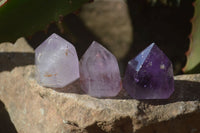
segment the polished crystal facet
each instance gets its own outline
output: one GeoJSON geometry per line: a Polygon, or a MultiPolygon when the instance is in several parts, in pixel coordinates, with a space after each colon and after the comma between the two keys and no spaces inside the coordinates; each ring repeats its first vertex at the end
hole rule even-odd
{"type": "Polygon", "coordinates": [[[35,53],[36,74],[36,78],[39,84],[43,86],[57,88],[61,88],[65,86],[79,78],[79,64],[77,54],[75,49],[73,45],[64,39],[59,36],[55,34],[52,34],[51,36],[44,41],[41,45],[36,48],[35,53]]]}
{"type": "Polygon", "coordinates": [[[133,59],[128,62],[128,64],[125,75],[123,83],[124,88],[126,89],[129,95],[136,99],[164,99],[169,98],[169,96],[173,93],[174,89],[174,85],[173,72],[172,64],[171,62],[165,54],[153,43],[145,49],[137,56],[133,59]]]}
{"type": "Polygon", "coordinates": [[[92,96],[99,97],[108,97],[115,96],[118,94],[121,89],[121,79],[118,64],[116,59],[110,52],[97,42],[93,42],[83,56],[80,61],[80,76],[81,86],[84,91],[88,94],[92,96]]]}

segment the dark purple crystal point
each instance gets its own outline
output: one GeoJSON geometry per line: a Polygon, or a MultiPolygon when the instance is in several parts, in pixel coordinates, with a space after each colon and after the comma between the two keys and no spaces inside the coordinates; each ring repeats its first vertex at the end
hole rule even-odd
{"type": "Polygon", "coordinates": [[[127,91],[129,95],[136,99],[167,99],[172,94],[174,90],[174,86],[173,71],[172,64],[171,62],[165,54],[153,43],[145,49],[138,55],[133,59],[128,62],[128,64],[125,75],[123,83],[124,87],[127,91]]]}

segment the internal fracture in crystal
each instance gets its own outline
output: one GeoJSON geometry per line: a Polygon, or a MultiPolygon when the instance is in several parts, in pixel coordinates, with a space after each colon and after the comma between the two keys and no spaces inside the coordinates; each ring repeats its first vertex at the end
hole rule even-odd
{"type": "Polygon", "coordinates": [[[35,53],[36,76],[37,82],[43,86],[55,88],[62,88],[76,80],[80,77],[79,74],[79,64],[77,54],[75,48],[72,44],[61,37],[54,33],[44,41],[41,45],[36,48],[35,53]]]}
{"type": "Polygon", "coordinates": [[[82,89],[88,94],[92,96],[99,97],[109,97],[116,96],[119,92],[121,89],[121,79],[118,64],[116,59],[114,55],[113,55],[106,49],[101,45],[98,43],[94,41],[87,50],[83,56],[80,61],[80,81],[82,89]]]}

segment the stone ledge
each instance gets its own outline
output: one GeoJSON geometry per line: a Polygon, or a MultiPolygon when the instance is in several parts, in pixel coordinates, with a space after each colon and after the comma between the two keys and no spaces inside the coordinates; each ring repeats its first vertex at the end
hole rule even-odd
{"type": "Polygon", "coordinates": [[[34,79],[34,67],[33,62],[34,52],[22,37],[14,45],[6,43],[0,45],[0,59],[4,64],[0,66],[0,102],[5,105],[2,107],[7,110],[10,120],[16,128],[17,132],[42,133],[53,133],[57,132],[74,133],[124,133],[153,133],[157,132],[168,133],[196,133],[200,132],[200,126],[199,128],[200,118],[200,74],[192,75],[183,75],[175,77],[175,91],[169,99],[165,100],[140,100],[140,101],[132,99],[122,90],[118,96],[114,98],[110,98],[100,99],[88,96],[79,87],[79,83],[78,81],[62,89],[56,90],[39,86],[34,79]]]}
{"type": "MultiPolygon", "coordinates": [[[[113,99],[108,98],[102,99],[91,97],[83,93],[79,87],[78,81],[63,89],[58,91],[38,85],[34,78],[34,65],[30,65],[25,67],[18,67],[9,72],[0,72],[0,82],[1,86],[0,91],[0,99],[5,105],[18,132],[73,132],[71,131],[79,132],[90,132],[94,131],[99,132],[117,132],[121,133],[138,132],[142,131],[146,128],[154,127],[157,132],[161,124],[163,129],[169,129],[169,131],[174,131],[173,125],[170,124],[171,122],[176,125],[173,121],[178,121],[178,124],[192,118],[193,123],[184,123],[181,125],[189,130],[193,130],[192,126],[199,131],[200,130],[198,125],[200,121],[200,104],[199,100],[200,96],[200,86],[199,79],[200,75],[185,75],[176,77],[175,85],[176,91],[168,100],[142,100],[140,101],[131,99],[123,92],[117,97],[113,99]],[[165,123],[166,127],[162,124],[165,123]]],[[[187,133],[183,131],[182,133],[187,133]]]]}

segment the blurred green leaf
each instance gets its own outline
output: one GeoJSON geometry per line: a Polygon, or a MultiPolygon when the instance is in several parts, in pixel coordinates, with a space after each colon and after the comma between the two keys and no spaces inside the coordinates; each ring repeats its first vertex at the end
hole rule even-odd
{"type": "Polygon", "coordinates": [[[183,69],[184,72],[187,73],[199,73],[200,71],[200,64],[199,66],[200,62],[200,0],[196,0],[194,4],[195,12],[194,11],[194,16],[192,20],[192,30],[190,38],[190,46],[188,52],[186,53],[187,57],[187,61],[186,65],[183,69]]]}
{"type": "Polygon", "coordinates": [[[8,0],[5,4],[0,6],[0,42],[11,41],[15,41],[18,37],[31,35],[36,31],[45,29],[46,27],[50,22],[57,21],[61,15],[65,15],[70,13],[78,9],[83,4],[89,1],[90,0],[56,0],[58,1],[52,0],[8,0]]]}

